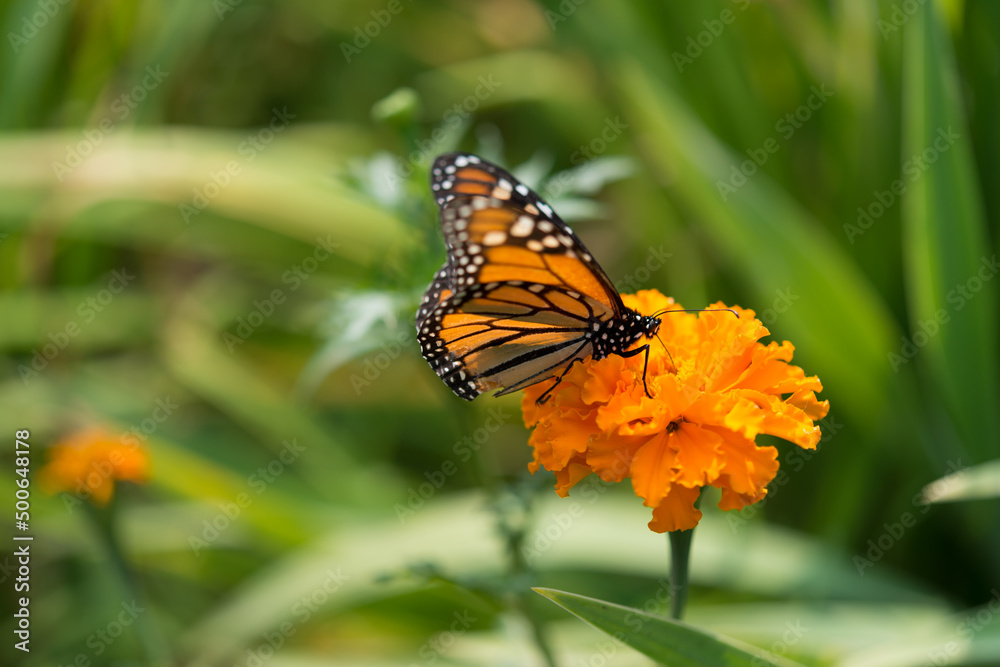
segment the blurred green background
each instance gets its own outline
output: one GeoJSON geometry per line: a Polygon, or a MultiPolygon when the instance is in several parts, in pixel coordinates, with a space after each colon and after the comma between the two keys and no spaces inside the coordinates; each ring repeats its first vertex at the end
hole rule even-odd
{"type": "MultiPolygon", "coordinates": [[[[586,482],[568,500],[555,497],[549,474],[527,475],[528,449],[517,396],[464,403],[450,393],[420,358],[411,321],[423,289],[445,256],[426,173],[435,154],[461,148],[500,162],[537,188],[576,229],[623,292],[655,287],[693,309],[720,300],[754,309],[776,338],[796,344],[795,362],[822,379],[832,408],[816,455],[780,442],[782,470],[764,504],[728,515],[706,503],[693,554],[689,622],[809,665],[1000,664],[1000,534],[996,474],[979,467],[997,457],[1000,440],[997,249],[1000,208],[1000,4],[987,0],[671,1],[535,0],[333,2],[238,0],[30,0],[0,3],[4,40],[0,53],[0,433],[31,429],[35,474],[46,460],[42,448],[92,423],[140,438],[152,461],[147,485],[119,484],[113,505],[100,511],[33,487],[32,652],[13,651],[13,571],[8,550],[2,567],[4,665],[542,665],[544,643],[559,665],[642,665],[650,662],[529,591],[540,584],[652,610],[665,610],[666,539],[647,530],[648,512],[628,488],[586,482]],[[923,487],[962,470],[931,489],[948,502],[924,504],[923,487]],[[113,524],[116,544],[102,538],[101,521],[113,524]]],[[[2,490],[13,511],[14,473],[3,473],[2,490]]],[[[14,469],[13,445],[3,448],[3,470],[14,469]]]]}

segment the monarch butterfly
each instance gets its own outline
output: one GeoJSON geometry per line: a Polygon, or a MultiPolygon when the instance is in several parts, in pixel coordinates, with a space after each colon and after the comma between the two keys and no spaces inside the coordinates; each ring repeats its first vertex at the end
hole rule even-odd
{"type": "Polygon", "coordinates": [[[648,365],[649,344],[630,349],[638,340],[655,336],[661,323],[657,316],[644,316],[626,307],[616,289],[585,246],[544,200],[505,170],[469,153],[450,153],[437,157],[431,169],[431,187],[439,208],[448,257],[431,282],[416,315],[417,336],[424,359],[456,395],[470,401],[487,390],[498,389],[497,397],[552,378],[556,381],[538,400],[543,403],[575,363],[591,356],[597,361],[613,353],[626,358],[644,353],[648,365]]]}

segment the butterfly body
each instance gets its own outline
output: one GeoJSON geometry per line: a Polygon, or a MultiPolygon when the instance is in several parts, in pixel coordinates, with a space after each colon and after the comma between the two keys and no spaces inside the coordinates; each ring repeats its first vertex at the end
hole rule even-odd
{"type": "Polygon", "coordinates": [[[589,251],[546,202],[503,169],[470,154],[454,153],[440,156],[432,167],[431,184],[439,209],[449,258],[430,284],[416,318],[418,338],[424,358],[458,397],[468,400],[495,388],[500,396],[554,377],[551,391],[575,362],[590,357],[601,359],[613,354],[626,357],[648,352],[648,344],[632,349],[637,342],[655,335],[660,323],[658,317],[643,316],[628,308],[589,251]]]}

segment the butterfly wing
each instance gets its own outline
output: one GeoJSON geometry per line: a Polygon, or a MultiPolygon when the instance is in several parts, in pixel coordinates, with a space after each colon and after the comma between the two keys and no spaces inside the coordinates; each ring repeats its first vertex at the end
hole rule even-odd
{"type": "Polygon", "coordinates": [[[425,359],[455,393],[468,401],[485,391],[499,388],[498,396],[559,375],[568,365],[593,353],[592,332],[625,310],[617,291],[585,246],[545,202],[506,171],[469,154],[454,153],[437,158],[432,170],[432,187],[441,210],[442,223],[449,259],[432,281],[417,316],[418,339],[425,359]]]}
{"type": "Polygon", "coordinates": [[[619,294],[592,255],[567,224],[535,193],[505,170],[470,154],[453,153],[439,156],[432,167],[431,186],[441,211],[442,228],[448,250],[449,277],[453,286],[462,287],[516,280],[563,287],[600,301],[617,316],[624,310],[619,294]]]}
{"type": "Polygon", "coordinates": [[[424,357],[435,371],[457,395],[470,401],[485,390],[502,389],[497,395],[503,395],[557,375],[576,358],[585,358],[594,350],[589,334],[594,320],[610,313],[596,303],[556,287],[513,281],[506,283],[493,283],[474,290],[442,291],[440,300],[420,323],[418,337],[424,357]]]}

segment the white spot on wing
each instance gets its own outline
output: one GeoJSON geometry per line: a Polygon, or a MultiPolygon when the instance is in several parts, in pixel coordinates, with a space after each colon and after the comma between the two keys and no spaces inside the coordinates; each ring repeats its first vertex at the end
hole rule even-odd
{"type": "Polygon", "coordinates": [[[520,216],[515,223],[515,224],[510,227],[509,232],[512,236],[519,237],[525,237],[530,235],[534,228],[534,221],[528,216],[520,216]]]}
{"type": "Polygon", "coordinates": [[[482,241],[484,245],[491,246],[496,246],[505,242],[507,237],[506,233],[494,230],[489,232],[484,235],[482,241]]]}

